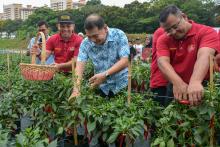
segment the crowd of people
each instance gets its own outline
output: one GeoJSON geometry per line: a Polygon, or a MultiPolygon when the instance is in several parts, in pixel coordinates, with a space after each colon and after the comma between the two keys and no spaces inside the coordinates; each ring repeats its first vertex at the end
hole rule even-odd
{"type": "MultiPolygon", "coordinates": [[[[77,77],[76,84],[74,85],[72,94],[69,99],[75,98],[80,95],[80,87],[86,63],[90,58],[94,66],[95,74],[88,80],[92,88],[98,88],[97,94],[98,94],[107,100],[114,97],[121,92],[127,89],[128,81],[128,71],[129,55],[134,60],[142,60],[145,62],[150,62],[151,66],[150,89],[155,95],[154,100],[158,101],[161,105],[166,106],[173,100],[179,101],[184,100],[188,100],[191,106],[199,105],[203,99],[204,93],[204,87],[207,86],[209,67],[209,58],[211,54],[216,57],[216,63],[220,63],[220,55],[218,55],[220,48],[220,33],[213,29],[212,27],[197,23],[189,18],[175,5],[170,5],[162,10],[159,17],[160,28],[155,31],[153,35],[147,35],[144,45],[141,43],[141,39],[129,40],[124,32],[119,29],[109,27],[101,16],[97,14],[92,14],[87,17],[84,23],[85,35],[81,33],[75,34],[75,25],[71,14],[63,14],[58,17],[58,33],[51,36],[48,35],[48,26],[46,22],[42,21],[38,23],[38,30],[44,33],[47,39],[46,46],[47,56],[47,60],[46,64],[51,64],[56,67],[57,71],[62,72],[67,72],[71,71],[71,60],[74,59],[76,63],[75,73],[77,77]]],[[[40,61],[41,48],[41,42],[39,38],[38,44],[33,44],[34,37],[28,46],[31,54],[36,54],[38,58],[37,63],[40,61]]],[[[97,146],[97,143],[90,145],[97,146]]]]}

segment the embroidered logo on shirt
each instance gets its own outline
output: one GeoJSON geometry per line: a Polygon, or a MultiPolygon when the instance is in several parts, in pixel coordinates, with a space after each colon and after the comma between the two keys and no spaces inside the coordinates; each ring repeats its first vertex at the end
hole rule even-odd
{"type": "Polygon", "coordinates": [[[74,47],[70,47],[70,51],[74,51],[76,49],[74,47]]]}
{"type": "Polygon", "coordinates": [[[168,48],[171,50],[177,50],[177,48],[168,48]]]}
{"type": "Polygon", "coordinates": [[[187,47],[188,52],[190,52],[194,50],[195,49],[195,45],[193,44],[188,45],[188,49],[187,47]]]}
{"type": "Polygon", "coordinates": [[[57,51],[61,51],[61,48],[56,48],[53,50],[57,51]]]}

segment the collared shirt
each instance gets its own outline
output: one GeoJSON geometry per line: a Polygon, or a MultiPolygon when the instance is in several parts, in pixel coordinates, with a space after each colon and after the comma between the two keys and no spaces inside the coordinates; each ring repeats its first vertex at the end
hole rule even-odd
{"type": "MultiPolygon", "coordinates": [[[[54,56],[52,55],[50,55],[46,61],[45,64],[49,65],[54,63],[54,56]]],[[[34,37],[30,41],[28,46],[28,49],[31,50],[32,46],[34,45],[34,42],[35,42],[35,37],[34,37]]],[[[38,57],[36,58],[36,64],[41,64],[41,60],[38,57]]],[[[48,40],[49,36],[47,37],[48,40]]],[[[38,40],[38,43],[39,43],[39,40],[38,40]]],[[[39,38],[40,39],[40,38],[39,38]]]]}
{"type": "MultiPolygon", "coordinates": [[[[74,33],[73,33],[71,37],[68,41],[63,40],[63,38],[59,35],[61,34],[56,34],[50,37],[48,40],[46,45],[46,49],[52,52],[53,52],[55,58],[55,62],[58,63],[65,63],[69,61],[71,61],[72,58],[78,56],[79,48],[83,38],[80,36],[74,33]]],[[[63,69],[64,72],[70,71],[72,69],[63,69]]]]}
{"type": "Polygon", "coordinates": [[[189,83],[191,76],[193,72],[195,63],[196,63],[198,50],[201,48],[206,47],[214,49],[217,51],[219,50],[219,40],[217,36],[217,32],[212,28],[207,26],[195,23],[191,21],[190,22],[192,25],[191,29],[188,32],[183,39],[177,40],[170,36],[167,36],[167,34],[163,34],[159,39],[157,45],[157,57],[166,56],[170,57],[170,62],[174,69],[177,74],[182,78],[184,82],[189,83]]]}
{"type": "MultiPolygon", "coordinates": [[[[113,28],[109,28],[108,31],[107,37],[105,43],[102,45],[97,45],[93,42],[87,38],[84,39],[80,47],[78,58],[77,60],[80,61],[84,62],[91,58],[92,61],[94,66],[95,74],[104,72],[110,68],[123,57],[129,57],[130,52],[128,42],[128,40],[124,32],[118,29],[113,28]]],[[[100,88],[107,96],[109,92],[110,91],[111,91],[115,94],[119,92],[119,91],[127,86],[128,80],[128,69],[126,68],[119,72],[112,75],[102,84],[101,83],[100,88]]]]}

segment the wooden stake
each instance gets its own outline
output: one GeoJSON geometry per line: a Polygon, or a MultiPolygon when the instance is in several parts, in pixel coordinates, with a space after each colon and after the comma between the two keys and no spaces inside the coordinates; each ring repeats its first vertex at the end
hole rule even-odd
{"type": "Polygon", "coordinates": [[[22,49],[20,49],[20,61],[22,64],[22,49]]]}
{"type": "MultiPolygon", "coordinates": [[[[72,78],[73,86],[75,82],[74,83],[75,79],[75,61],[73,57],[72,60],[72,78]]],[[[74,145],[78,145],[78,141],[77,130],[76,126],[74,124],[74,129],[73,133],[74,139],[74,145]]]]}
{"type": "Polygon", "coordinates": [[[73,57],[72,59],[72,77],[73,85],[75,82],[75,61],[73,57]]]}
{"type": "MultiPolygon", "coordinates": [[[[210,56],[210,83],[209,87],[210,85],[210,90],[211,94],[211,96],[214,91],[214,78],[213,74],[214,70],[214,58],[211,54],[210,56]]],[[[215,133],[214,126],[214,112],[211,116],[210,123],[210,147],[214,147],[214,131],[215,133]]]]}
{"type": "Polygon", "coordinates": [[[74,135],[73,133],[74,137],[74,145],[78,145],[78,141],[77,130],[76,126],[74,126],[74,133],[73,131],[74,135]]]}
{"type": "Polygon", "coordinates": [[[11,87],[11,83],[10,70],[10,56],[8,52],[7,56],[7,60],[8,74],[8,81],[9,89],[11,87]]]}
{"type": "Polygon", "coordinates": [[[214,67],[214,60],[213,62],[214,58],[211,54],[209,60],[210,58],[210,88],[211,92],[213,92],[214,84],[214,79],[213,75],[214,67]]]}
{"type": "Polygon", "coordinates": [[[10,57],[8,53],[7,56],[7,61],[8,73],[8,77],[10,77],[10,57]]]}
{"type": "Polygon", "coordinates": [[[128,100],[128,105],[130,105],[131,101],[131,70],[132,68],[131,61],[129,61],[128,66],[128,95],[127,102],[128,100]]]}

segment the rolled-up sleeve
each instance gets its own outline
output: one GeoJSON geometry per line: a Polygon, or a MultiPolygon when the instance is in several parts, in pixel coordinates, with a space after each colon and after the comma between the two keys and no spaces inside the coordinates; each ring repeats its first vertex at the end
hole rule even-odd
{"type": "Polygon", "coordinates": [[[168,56],[170,56],[170,51],[168,45],[168,40],[166,35],[163,35],[159,37],[157,42],[156,43],[157,53],[157,57],[166,56],[170,57],[168,56]]]}

